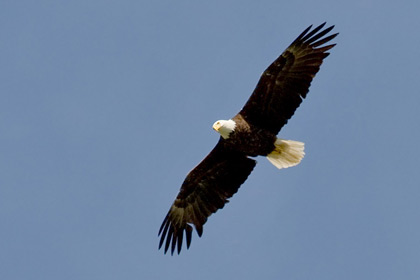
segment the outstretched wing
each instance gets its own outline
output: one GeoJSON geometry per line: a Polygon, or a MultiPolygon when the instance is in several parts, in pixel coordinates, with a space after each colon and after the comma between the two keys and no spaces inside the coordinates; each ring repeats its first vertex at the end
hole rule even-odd
{"type": "Polygon", "coordinates": [[[207,219],[211,214],[224,207],[228,200],[239,188],[245,181],[255,166],[257,162],[242,154],[226,150],[223,145],[223,140],[221,139],[216,146],[204,160],[188,174],[181,187],[180,191],[163,222],[158,233],[161,237],[159,245],[159,250],[165,241],[165,254],[171,246],[172,255],[176,247],[179,255],[182,246],[184,231],[186,236],[187,248],[189,248],[191,242],[192,228],[193,224],[199,236],[202,236],[203,226],[207,219]]]}
{"type": "Polygon", "coordinates": [[[263,73],[253,93],[239,114],[241,114],[248,122],[277,134],[292,116],[308,93],[311,82],[315,75],[319,70],[320,66],[325,58],[329,55],[328,50],[335,46],[334,44],[323,46],[339,34],[338,33],[325,37],[323,37],[333,29],[334,25],[321,31],[325,24],[325,22],[311,31],[311,26],[302,32],[297,38],[263,73]]]}

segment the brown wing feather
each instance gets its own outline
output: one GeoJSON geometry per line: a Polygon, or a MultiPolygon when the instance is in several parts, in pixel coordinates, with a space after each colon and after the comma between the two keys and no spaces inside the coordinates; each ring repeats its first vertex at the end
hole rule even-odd
{"type": "Polygon", "coordinates": [[[324,23],[310,31],[311,26],[301,33],[289,47],[264,71],[253,93],[243,108],[240,113],[247,121],[253,124],[277,134],[292,116],[308,93],[311,82],[315,75],[319,70],[320,66],[325,58],[329,55],[328,50],[335,46],[335,44],[322,46],[338,35],[338,33],[325,37],[324,36],[333,29],[334,25],[321,31],[325,24],[324,23]]]}
{"type": "Polygon", "coordinates": [[[165,242],[165,254],[170,247],[172,255],[176,247],[179,255],[182,246],[184,230],[188,249],[190,245],[192,233],[192,226],[193,224],[199,236],[202,236],[203,226],[207,219],[211,214],[224,207],[230,197],[239,189],[240,185],[244,183],[256,164],[255,160],[249,158],[244,155],[227,150],[223,146],[223,141],[222,139],[204,160],[188,174],[175,201],[171,207],[160,228],[159,233],[161,237],[159,245],[159,250],[165,242]]]}

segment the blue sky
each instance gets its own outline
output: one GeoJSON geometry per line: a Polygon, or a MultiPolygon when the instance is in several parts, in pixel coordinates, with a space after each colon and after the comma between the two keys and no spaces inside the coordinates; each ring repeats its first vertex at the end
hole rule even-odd
{"type": "Polygon", "coordinates": [[[418,86],[420,49],[419,1],[207,1],[1,1],[0,9],[0,279],[9,279],[351,279],[420,279],[420,183],[418,172],[420,152],[419,107],[420,102],[418,86]],[[290,122],[280,133],[280,137],[306,142],[306,155],[300,166],[280,171],[260,157],[256,169],[227,206],[208,219],[201,239],[194,233],[191,248],[174,257],[157,250],[157,231],[185,176],[215,146],[218,136],[210,127],[215,120],[230,118],[239,111],[253,90],[262,72],[308,25],[325,22],[336,25],[337,43],[312,84],[309,95],[290,122]]]}

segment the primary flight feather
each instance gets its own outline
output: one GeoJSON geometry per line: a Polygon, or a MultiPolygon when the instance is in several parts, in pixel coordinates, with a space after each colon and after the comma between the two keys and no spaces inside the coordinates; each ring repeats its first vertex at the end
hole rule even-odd
{"type": "Polygon", "coordinates": [[[185,234],[187,249],[191,244],[193,225],[200,237],[203,231],[203,226],[211,214],[222,208],[245,181],[256,165],[256,161],[249,157],[264,156],[275,166],[280,169],[297,165],[304,156],[304,144],[301,142],[277,138],[277,134],[292,116],[308,93],[311,82],[324,60],[329,55],[328,51],[336,44],[324,45],[338,35],[338,33],[326,36],[334,26],[322,30],[326,23],[319,26],[311,30],[311,26],[304,30],[280,56],[264,71],[254,91],[240,112],[230,120],[220,120],[214,123],[213,127],[221,136],[218,142],[210,154],[189,173],[183,183],[181,189],[164,220],[159,230],[160,239],[159,249],[164,245],[165,254],[170,248],[172,255],[176,249],[180,253],[185,234]]]}

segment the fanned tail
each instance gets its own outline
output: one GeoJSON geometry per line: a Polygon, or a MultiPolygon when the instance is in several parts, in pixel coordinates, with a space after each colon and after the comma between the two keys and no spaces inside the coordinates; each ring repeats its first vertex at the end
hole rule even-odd
{"type": "Polygon", "coordinates": [[[305,154],[304,151],[304,143],[302,142],[277,138],[275,142],[275,149],[271,153],[267,155],[267,159],[275,166],[279,169],[291,167],[296,165],[300,163],[305,154]]]}

